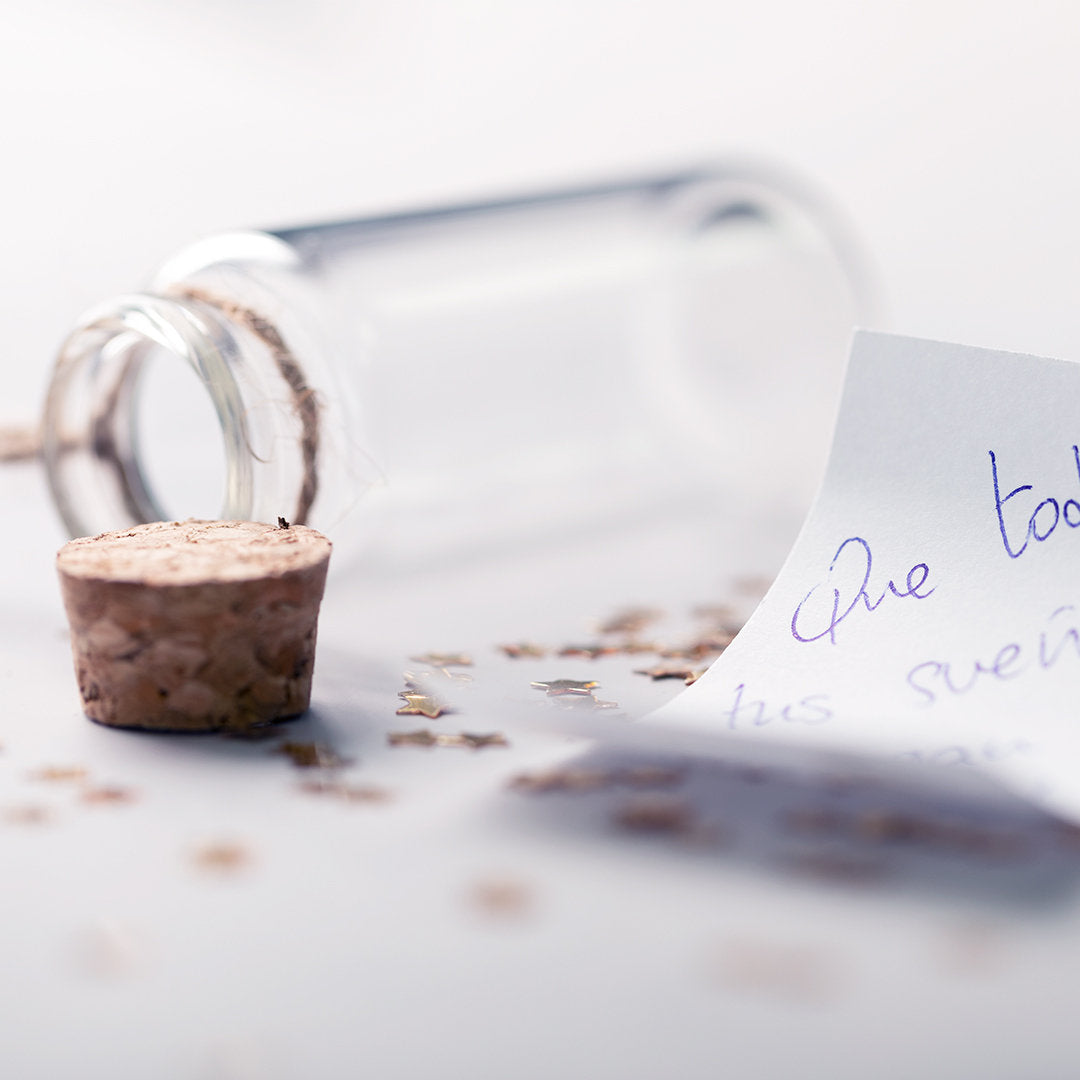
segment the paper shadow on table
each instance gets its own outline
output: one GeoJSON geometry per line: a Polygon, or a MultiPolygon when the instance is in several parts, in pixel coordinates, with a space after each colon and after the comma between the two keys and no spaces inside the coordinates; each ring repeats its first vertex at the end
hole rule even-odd
{"type": "Polygon", "coordinates": [[[849,889],[931,893],[1015,906],[1040,907],[1066,902],[1080,878],[1080,830],[966,770],[904,765],[898,768],[832,759],[828,768],[795,768],[790,760],[740,755],[732,759],[649,752],[636,748],[601,746],[552,768],[522,773],[511,782],[503,817],[512,825],[557,829],[576,838],[642,846],[675,859],[717,860],[794,881],[815,881],[849,889]]]}

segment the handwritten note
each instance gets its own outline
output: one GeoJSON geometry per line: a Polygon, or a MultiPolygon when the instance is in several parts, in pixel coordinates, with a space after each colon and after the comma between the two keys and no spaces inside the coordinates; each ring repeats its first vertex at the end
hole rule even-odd
{"type": "Polygon", "coordinates": [[[739,636],[702,679],[650,718],[658,723],[985,770],[1020,793],[1080,820],[1080,364],[874,333],[856,334],[826,478],[792,552],[772,588],[739,636]]]}

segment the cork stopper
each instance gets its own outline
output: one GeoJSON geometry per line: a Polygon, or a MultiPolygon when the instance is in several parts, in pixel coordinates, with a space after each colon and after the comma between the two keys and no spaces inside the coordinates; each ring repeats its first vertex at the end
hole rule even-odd
{"type": "Polygon", "coordinates": [[[57,566],[70,627],[75,668],[85,714],[99,723],[115,727],[161,731],[240,731],[298,715],[309,706],[318,614],[332,545],[323,535],[307,527],[242,522],[189,520],[184,522],[159,522],[71,541],[58,552],[57,566]]]}

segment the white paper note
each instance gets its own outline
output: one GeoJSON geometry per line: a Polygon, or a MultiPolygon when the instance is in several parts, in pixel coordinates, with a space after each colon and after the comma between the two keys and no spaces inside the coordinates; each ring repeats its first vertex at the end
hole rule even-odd
{"type": "Polygon", "coordinates": [[[981,769],[1059,812],[1080,818],[1080,364],[859,331],[855,337],[832,451],[823,487],[775,584],[733,644],[698,682],[649,719],[671,725],[981,769]]]}

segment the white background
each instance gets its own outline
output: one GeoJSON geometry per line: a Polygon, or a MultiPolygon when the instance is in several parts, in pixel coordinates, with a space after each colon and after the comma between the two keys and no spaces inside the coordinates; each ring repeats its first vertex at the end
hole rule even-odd
{"type": "MultiPolygon", "coordinates": [[[[509,612],[495,570],[424,584],[332,602],[324,620],[316,712],[295,737],[327,739],[357,762],[352,779],[391,788],[391,805],[348,807],[298,793],[290,765],[258,745],[120,735],[80,719],[50,562],[59,534],[32,466],[4,472],[5,535],[0,620],[0,867],[0,1073],[23,1078],[561,1077],[964,1077],[1054,1080],[1074,1075],[1077,920],[1071,864],[1054,855],[1015,868],[969,857],[913,856],[895,891],[803,883],[773,867],[789,837],[769,831],[798,790],[752,813],[753,777],[705,784],[720,825],[741,835],[732,853],[612,836],[609,801],[527,804],[504,790],[509,776],[553,751],[531,722],[513,728],[514,755],[392,751],[385,745],[403,664],[411,649],[476,649],[477,702],[511,670],[493,659],[494,634],[572,640],[611,599],[701,599],[703,582],[657,560],[629,597],[610,553],[597,549],[572,566],[542,556],[509,612]],[[33,770],[70,764],[138,793],[132,805],[89,807],[75,786],[34,781],[33,770]],[[485,915],[467,900],[478,881],[520,881],[530,900],[523,918],[485,915]],[[252,861],[234,875],[199,874],[191,856],[201,843],[240,842],[252,861]],[[17,819],[27,805],[47,813],[40,828],[17,819]],[[570,590],[577,607],[560,611],[551,597],[570,590]],[[616,587],[588,575],[601,561],[616,587]]],[[[731,157],[769,158],[805,174],[848,217],[874,264],[883,298],[883,329],[1080,359],[1077,307],[1080,159],[1076,149],[1080,8],[1066,3],[712,3],[660,0],[318,2],[42,3],[0,11],[1,423],[35,418],[55,346],[84,307],[140,285],[167,255],[200,236],[244,225],[283,225],[731,157]]],[[[642,712],[670,692],[609,661],[603,692],[642,712]]],[[[590,676],[591,667],[513,669],[515,677],[590,676]]],[[[705,598],[731,582],[719,568],[705,598]]]]}
{"type": "Polygon", "coordinates": [[[818,184],[853,222],[878,269],[888,330],[1061,356],[1080,356],[1080,325],[1074,315],[1080,214],[1080,160],[1075,141],[1080,10],[1066,2],[818,2],[709,3],[692,0],[554,0],[545,4],[495,0],[307,1],[43,3],[5,6],[0,34],[0,133],[2,137],[4,377],[13,385],[0,404],[2,420],[35,412],[55,344],[85,306],[139,285],[168,254],[202,235],[243,225],[276,225],[541,186],[545,181],[602,177],[731,155],[765,157],[790,165],[818,184]]]}

